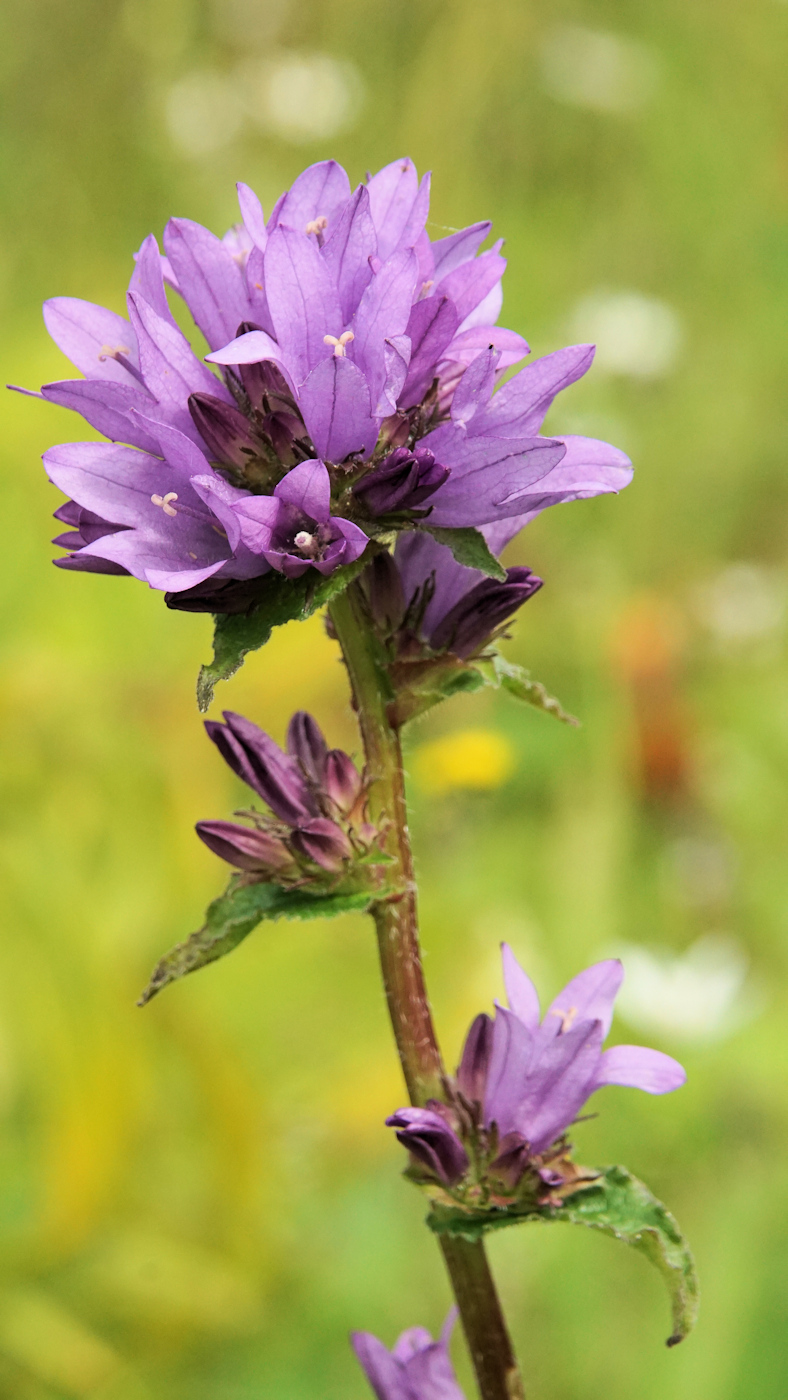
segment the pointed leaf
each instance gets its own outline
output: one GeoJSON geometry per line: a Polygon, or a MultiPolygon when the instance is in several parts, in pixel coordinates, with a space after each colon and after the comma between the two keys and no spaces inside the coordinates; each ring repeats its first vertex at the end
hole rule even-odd
{"type": "Polygon", "coordinates": [[[274,627],[293,620],[304,620],[346,588],[369,561],[366,553],[361,558],[325,577],[315,577],[312,570],[297,580],[289,580],[280,574],[271,572],[260,580],[260,599],[247,614],[215,615],[214,660],[201,668],[197,683],[197,700],[200,711],[204,713],[211,704],[216,682],[228,679],[238,671],[248,653],[261,647],[267,642],[274,627]]]}
{"type": "Polygon", "coordinates": [[[315,893],[303,888],[287,890],[269,883],[241,884],[234,878],[227,890],[209,905],[205,924],[182,943],[175,946],[157,965],[137,1004],[143,1006],[167,985],[230,953],[263,920],[328,917],[352,910],[364,910],[385,891],[378,889],[354,889],[315,893]]]}
{"type": "Polygon", "coordinates": [[[498,686],[518,699],[550,714],[562,722],[575,727],[579,726],[579,721],[565,710],[557,699],[548,692],[542,683],[531,679],[528,672],[522,668],[508,661],[497,652],[493,664],[498,686]]]}
{"type": "Polygon", "coordinates": [[[667,1345],[674,1346],[690,1332],[696,1320],[699,1302],[697,1277],[692,1254],[673,1216],[646,1186],[620,1165],[607,1168],[589,1185],[567,1197],[561,1205],[525,1209],[513,1207],[472,1212],[437,1203],[428,1217],[428,1224],[437,1233],[447,1233],[474,1240],[491,1230],[529,1221],[562,1222],[583,1225],[618,1239],[644,1254],[663,1275],[671,1298],[673,1326],[667,1345]]]}
{"type": "Polygon", "coordinates": [[[506,570],[497,558],[492,554],[482,533],[473,527],[447,528],[426,526],[429,532],[439,543],[448,547],[459,564],[482,571],[486,575],[503,582],[508,578],[506,570]]]}

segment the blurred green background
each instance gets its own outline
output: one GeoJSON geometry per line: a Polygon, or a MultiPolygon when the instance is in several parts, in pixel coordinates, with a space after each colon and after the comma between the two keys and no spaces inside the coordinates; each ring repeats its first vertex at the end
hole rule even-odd
{"type": "MultiPolygon", "coordinates": [[[[656,1044],[688,1064],[688,1087],[662,1100],[620,1089],[599,1098],[600,1116],[576,1131],[581,1161],[624,1161],[671,1205],[695,1246],[704,1290],[700,1330],[673,1353],[660,1281],[641,1257],[582,1230],[512,1229],[490,1246],[533,1400],[782,1400],[786,1392],[788,863],[785,854],[788,813],[788,415],[785,396],[788,281],[788,5],[779,1],[496,0],[32,0],[0,10],[3,377],[32,387],[68,372],[41,325],[40,301],[67,293],[122,309],[133,249],[177,213],[222,231],[237,218],[233,182],[251,182],[267,207],[305,164],[335,154],[355,179],[406,152],[433,174],[432,235],[490,216],[511,257],[502,322],[527,335],[537,355],[578,338],[599,340],[598,367],[555,406],[550,426],[610,438],[633,455],[637,480],[623,496],[548,511],[511,549],[548,581],[518,619],[508,649],[583,719],[576,732],[495,696],[454,701],[411,733],[409,756],[427,971],[445,1055],[454,1064],[468,1019],[501,992],[497,943],[506,936],[548,997],[584,963],[622,948],[630,976],[613,1036],[656,1044]]],[[[403,1100],[366,920],[264,927],[229,958],[138,1010],[133,1003],[158,955],[193,928],[226,875],[191,831],[197,818],[229,816],[241,791],[204,736],[193,698],[196,669],[209,656],[210,619],[166,612],[159,595],[130,580],[69,576],[52,569],[49,514],[59,502],[37,459],[49,444],[86,435],[66,411],[7,395],[3,422],[2,853],[4,931],[0,983],[0,1393],[12,1400],[319,1400],[368,1394],[345,1335],[369,1327],[390,1343],[407,1324],[440,1325],[450,1297],[417,1193],[399,1178],[402,1154],[381,1119],[403,1100]]],[[[335,744],[358,747],[336,650],[317,621],[282,631],[217,697],[281,736],[292,708],[311,707],[335,744]]]]}

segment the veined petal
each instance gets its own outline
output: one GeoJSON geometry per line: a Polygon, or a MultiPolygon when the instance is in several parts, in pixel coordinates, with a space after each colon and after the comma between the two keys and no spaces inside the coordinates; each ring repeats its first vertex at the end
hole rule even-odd
{"type": "Polygon", "coordinates": [[[324,523],[328,521],[330,512],[330,495],[331,487],[329,473],[321,460],[312,459],[296,465],[284,476],[275,489],[274,494],[277,499],[295,506],[316,522],[324,523]]]}
{"type": "Polygon", "coordinates": [[[164,246],[184,297],[195,320],[212,350],[220,348],[235,334],[240,323],[251,317],[242,270],[225,244],[207,229],[188,219],[174,218],[167,224],[164,235],[164,246]]]}
{"type": "Polygon", "coordinates": [[[502,1007],[496,1006],[492,1046],[484,1100],[484,1116],[486,1124],[497,1123],[500,1138],[511,1131],[522,1130],[520,1107],[530,1079],[534,1039],[527,1026],[518,1016],[502,1007]]]}
{"type": "Polygon", "coordinates": [[[515,1125],[529,1141],[533,1152],[538,1153],[548,1146],[569,1126],[591,1093],[599,1063],[603,1034],[599,1021],[583,1020],[555,1038],[536,1044],[528,1078],[527,1090],[518,1107],[519,1121],[515,1125]]]}
{"type": "Polygon", "coordinates": [[[264,251],[266,246],[268,237],[263,209],[258,197],[250,187],[242,182],[238,182],[236,187],[242,220],[252,242],[259,249],[264,251]]]}
{"type": "Polygon", "coordinates": [[[533,435],[538,433],[547,411],[558,393],[582,377],[591,366],[596,348],[592,345],[580,345],[565,348],[543,357],[526,366],[496,392],[485,411],[479,413],[470,431],[503,436],[533,435]]]}
{"type": "Polygon", "coordinates": [[[302,232],[279,226],[270,235],[264,258],[266,296],[281,354],[299,384],[303,382],[311,369],[332,352],[325,342],[325,335],[340,336],[344,325],[338,296],[315,241],[302,232]]]}
{"type": "Polygon", "coordinates": [[[142,388],[110,380],[85,379],[52,383],[42,387],[42,395],[48,401],[78,412],[88,423],[113,442],[129,443],[147,452],[158,453],[158,439],[145,429],[140,421],[131,418],[131,410],[135,408],[142,412],[156,407],[155,402],[142,388]]]}
{"type": "Polygon", "coordinates": [[[401,1366],[378,1338],[367,1332],[353,1332],[351,1336],[351,1343],[361,1366],[378,1400],[414,1400],[413,1393],[401,1366]]]}
{"type": "Polygon", "coordinates": [[[400,397],[401,405],[406,408],[419,403],[429,388],[436,373],[437,366],[454,337],[459,323],[456,308],[448,297],[434,296],[415,303],[410,311],[406,332],[411,342],[411,352],[408,373],[400,397]]]}
{"type": "Polygon", "coordinates": [[[174,404],[185,419],[189,418],[187,403],[189,394],[196,392],[207,392],[226,399],[231,398],[224,385],[194,355],[190,345],[177,326],[161,317],[136,293],[128,293],[128,300],[130,315],[139,343],[140,365],[145,385],[157,400],[174,404]]]}
{"type": "Polygon", "coordinates": [[[452,399],[451,412],[452,422],[467,429],[479,411],[483,412],[493,391],[497,366],[501,352],[491,347],[487,351],[482,351],[463,373],[452,399]]]}
{"type": "Polygon", "coordinates": [[[663,1094],[681,1087],[686,1081],[686,1072],[679,1062],[664,1053],[645,1047],[625,1045],[619,1045],[602,1052],[594,1082],[594,1089],[609,1085],[617,1085],[638,1088],[652,1094],[663,1094]]]}
{"type": "Polygon", "coordinates": [[[367,185],[372,216],[378,239],[378,255],[384,262],[399,248],[412,247],[421,231],[427,216],[429,201],[429,182],[426,176],[420,187],[415,167],[410,158],[393,161],[374,175],[367,185]]]}
{"type": "Polygon", "coordinates": [[[498,286],[506,268],[506,259],[491,250],[462,264],[442,278],[440,285],[440,294],[449,296],[454,303],[461,323],[480,305],[492,290],[498,286]]]}
{"type": "Polygon", "coordinates": [[[365,185],[359,187],[339,215],[321,251],[321,255],[335,283],[340,303],[343,325],[349,323],[373,274],[369,259],[377,253],[377,238],[371,214],[369,194],[365,185]]]}
{"type": "Polygon", "coordinates": [[[441,280],[456,267],[474,257],[482,243],[489,233],[492,226],[488,220],[473,225],[432,243],[432,250],[434,261],[435,292],[439,295],[442,290],[440,286],[441,280]]]}
{"type": "Polygon", "coordinates": [[[307,377],[299,391],[298,402],[305,424],[320,457],[335,463],[341,462],[353,451],[371,455],[377,441],[380,419],[371,414],[369,389],[363,373],[347,358],[332,355],[316,366],[307,377]]]}
{"type": "Polygon", "coordinates": [[[412,250],[403,250],[394,254],[383,266],[366,288],[352,323],[354,338],[347,347],[347,353],[364,373],[370,386],[371,402],[376,405],[385,380],[385,342],[393,337],[405,334],[418,274],[417,260],[412,250]]]}
{"type": "Polygon", "coordinates": [[[335,219],[350,196],[350,182],[344,169],[335,160],[326,160],[312,165],[300,174],[289,189],[276,204],[268,223],[269,236],[279,223],[301,233],[305,233],[307,224],[319,218],[327,218],[330,232],[335,219]]]}
{"type": "Polygon", "coordinates": [[[529,353],[529,346],[522,336],[513,331],[491,324],[459,330],[447,348],[443,357],[446,362],[458,362],[468,365],[481,352],[492,346],[502,352],[498,368],[502,370],[516,363],[529,353]]]}
{"type": "Polygon", "coordinates": [[[155,238],[151,233],[143,242],[139,250],[135,255],[135,265],[129,285],[129,290],[141,296],[161,318],[174,322],[167,299],[164,284],[162,258],[155,238]]]}
{"type": "Polygon", "coordinates": [[[88,377],[105,379],[128,385],[139,385],[137,377],[113,356],[120,354],[135,367],[139,367],[136,336],[129,322],[119,315],[103,307],[73,297],[55,297],[44,303],[43,314],[48,332],[57,345],[79,370],[88,377]]]}
{"type": "Polygon", "coordinates": [[[571,980],[552,1002],[546,1014],[541,1032],[551,1038],[559,1034],[564,1026],[587,1021],[600,1021],[604,1040],[610,1029],[615,998],[623,980],[624,970],[619,959],[608,959],[597,963],[584,970],[571,980]]]}
{"type": "Polygon", "coordinates": [[[462,430],[446,426],[423,439],[423,445],[433,451],[437,459],[451,468],[451,476],[434,496],[431,522],[442,527],[480,526],[494,520],[522,513],[522,497],[534,483],[544,477],[565,455],[564,444],[548,439],[531,439],[516,443],[512,440],[485,438],[466,438],[462,430]]]}
{"type": "Polygon", "coordinates": [[[540,1004],[538,994],[534,985],[517,960],[508,943],[502,943],[503,971],[507,997],[511,1011],[535,1034],[540,1022],[540,1004]]]}

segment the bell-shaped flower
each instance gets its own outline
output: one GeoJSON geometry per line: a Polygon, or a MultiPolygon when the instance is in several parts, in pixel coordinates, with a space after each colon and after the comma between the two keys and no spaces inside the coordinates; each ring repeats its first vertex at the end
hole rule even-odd
{"type": "Polygon", "coordinates": [[[352,562],[362,554],[369,540],[360,528],[351,521],[331,514],[331,481],[325,465],[316,459],[295,466],[275,488],[272,496],[250,496],[236,502],[242,542],[255,554],[263,556],[271,566],[289,578],[297,578],[312,566],[325,576],[341,565],[352,562]]]}
{"type": "Polygon", "coordinates": [[[391,1352],[372,1333],[356,1332],[350,1336],[353,1347],[377,1400],[465,1400],[450,1360],[448,1349],[458,1310],[452,1308],[438,1340],[434,1340],[426,1329],[419,1327],[410,1328],[401,1334],[391,1352]]]}

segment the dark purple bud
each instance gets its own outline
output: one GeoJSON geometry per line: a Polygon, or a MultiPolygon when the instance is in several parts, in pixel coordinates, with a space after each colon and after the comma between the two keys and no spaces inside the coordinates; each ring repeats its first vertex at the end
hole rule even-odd
{"type": "Polygon", "coordinates": [[[543,581],[525,567],[508,568],[506,582],[485,578],[459,600],[455,605],[439,622],[428,639],[434,651],[449,650],[463,659],[469,657],[483,645],[497,628],[542,586],[543,581]]]}
{"type": "Polygon", "coordinates": [[[394,450],[370,473],[353,486],[353,492],[371,515],[376,516],[417,508],[436,492],[450,475],[450,469],[436,462],[434,455],[429,449],[400,447],[394,450]]]}
{"type": "Polygon", "coordinates": [[[225,725],[215,721],[206,721],[206,730],[228,764],[238,776],[259,794],[278,817],[289,825],[295,826],[317,813],[317,804],[304,779],[297,762],[283,752],[265,732],[242,716],[231,712],[224,712],[225,725]]]}
{"type": "Polygon", "coordinates": [[[337,873],[343,869],[345,864],[353,855],[353,849],[347,836],[337,824],[326,818],[318,817],[298,827],[292,834],[291,841],[293,848],[326,871],[337,873]]]}
{"type": "Polygon", "coordinates": [[[528,1143],[521,1133],[510,1132],[500,1141],[498,1154],[489,1167],[489,1173],[510,1190],[515,1190],[528,1164],[530,1153],[528,1143]]]}
{"type": "Polygon", "coordinates": [[[264,432],[268,434],[275,452],[282,462],[291,464],[296,460],[293,456],[293,444],[295,438],[303,436],[305,431],[303,423],[291,413],[283,412],[277,412],[266,415],[262,425],[264,432]]]}
{"type": "Polygon", "coordinates": [[[342,750],[334,749],[327,753],[323,783],[324,791],[342,814],[348,815],[356,805],[363,789],[362,777],[349,755],[342,750]]]}
{"type": "Polygon", "coordinates": [[[321,786],[328,748],[323,734],[314,718],[305,711],[298,711],[292,717],[288,727],[286,744],[288,753],[300,763],[306,777],[317,786],[321,786]]]}
{"type": "Polygon", "coordinates": [[[278,872],[293,864],[293,859],[284,842],[267,833],[224,821],[197,822],[196,828],[197,834],[214,853],[227,862],[241,869],[260,874],[278,872]]]}
{"type": "Polygon", "coordinates": [[[62,533],[51,542],[72,550],[81,548],[105,536],[120,532],[128,527],[115,524],[72,501],[67,501],[52,514],[54,518],[72,527],[69,531],[62,533]]]}
{"type": "Polygon", "coordinates": [[[386,1119],[386,1125],[397,1129],[396,1135],[399,1141],[435,1176],[446,1185],[453,1185],[461,1179],[469,1165],[467,1154],[459,1137],[436,1109],[428,1108],[402,1108],[386,1119]]]}
{"type": "MultiPolygon", "coordinates": [[[[267,362],[238,366],[238,373],[246,393],[253,408],[260,409],[265,407],[267,411],[277,411],[282,408],[295,408],[291,392],[283,376],[273,363],[267,362]]],[[[258,324],[251,322],[241,322],[235,335],[240,336],[249,332],[262,329],[258,324]]]]}
{"type": "Polygon", "coordinates": [[[493,1020],[485,1014],[480,1014],[474,1020],[469,1030],[464,1046],[460,1065],[457,1072],[457,1085],[468,1103],[483,1103],[493,1043],[493,1020]]]}
{"type": "Polygon", "coordinates": [[[362,576],[373,620],[378,627],[385,632],[392,633],[398,630],[404,619],[406,608],[406,602],[400,573],[392,555],[388,551],[376,554],[362,576]]]}
{"type": "Polygon", "coordinates": [[[166,606],[173,610],[220,615],[238,615],[248,613],[261,599],[266,573],[249,579],[218,581],[211,577],[190,589],[173,593],[168,591],[164,596],[166,606]]]}
{"type": "Polygon", "coordinates": [[[252,437],[249,420],[238,408],[209,394],[198,392],[190,395],[188,405],[192,419],[204,442],[212,459],[220,463],[243,469],[260,453],[260,447],[252,437]]]}

